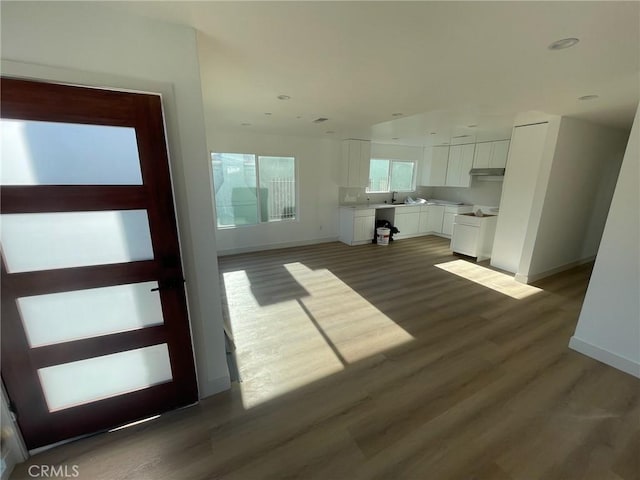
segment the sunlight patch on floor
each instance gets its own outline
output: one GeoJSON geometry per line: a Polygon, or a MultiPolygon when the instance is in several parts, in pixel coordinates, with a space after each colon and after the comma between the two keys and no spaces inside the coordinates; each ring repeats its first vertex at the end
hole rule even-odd
{"type": "Polygon", "coordinates": [[[343,370],[348,364],[371,356],[410,341],[414,338],[327,269],[312,270],[299,262],[283,265],[288,275],[279,274],[270,279],[269,275],[246,275],[242,270],[223,274],[230,320],[236,347],[237,363],[242,380],[240,384],[244,408],[250,408],[343,370]],[[291,291],[305,293],[294,298],[286,294],[291,291]],[[256,299],[257,288],[262,296],[256,299]],[[260,278],[258,286],[255,278],[260,278]]]}
{"type": "Polygon", "coordinates": [[[434,265],[438,268],[461,277],[515,299],[522,299],[543,292],[540,288],[518,282],[511,276],[464,260],[456,260],[434,265]]]}

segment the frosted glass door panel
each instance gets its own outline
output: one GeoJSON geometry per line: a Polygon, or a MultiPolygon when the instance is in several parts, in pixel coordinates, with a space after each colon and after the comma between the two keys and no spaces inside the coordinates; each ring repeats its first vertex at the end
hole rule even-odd
{"type": "Polygon", "coordinates": [[[39,369],[38,373],[48,406],[51,412],[139,390],[172,380],[172,375],[167,344],[161,344],[152,346],[55,366],[39,369]]]}
{"type": "Polygon", "coordinates": [[[142,185],[142,180],[135,129],[128,127],[76,124],[6,119],[0,119],[0,127],[2,166],[1,185],[142,185]]]}
{"type": "Polygon", "coordinates": [[[163,323],[162,310],[158,291],[150,291],[158,286],[157,282],[138,283],[26,297],[17,299],[20,315],[30,346],[35,347],[114,333],[134,330],[163,323]]]}
{"type": "Polygon", "coordinates": [[[10,273],[117,263],[153,259],[153,253],[148,218],[146,210],[129,210],[125,211],[109,211],[56,213],[14,214],[1,215],[2,227],[1,237],[4,257],[10,273]]]}

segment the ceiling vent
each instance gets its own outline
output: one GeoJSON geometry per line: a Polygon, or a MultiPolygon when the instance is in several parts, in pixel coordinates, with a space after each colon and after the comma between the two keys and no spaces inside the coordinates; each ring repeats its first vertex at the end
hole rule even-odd
{"type": "Polygon", "coordinates": [[[328,120],[328,118],[320,117],[314,120],[313,119],[313,123],[319,124],[317,123],[322,123],[328,120]]]}

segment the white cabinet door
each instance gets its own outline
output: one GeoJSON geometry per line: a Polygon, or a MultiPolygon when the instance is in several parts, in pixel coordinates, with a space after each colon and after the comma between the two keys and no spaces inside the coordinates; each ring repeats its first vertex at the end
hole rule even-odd
{"type": "Polygon", "coordinates": [[[462,146],[460,165],[460,170],[458,180],[458,186],[463,187],[469,187],[471,184],[471,176],[468,174],[473,166],[473,162],[475,149],[475,144],[467,144],[462,146]]]}
{"type": "Polygon", "coordinates": [[[544,149],[549,127],[548,122],[514,127],[508,158],[509,168],[504,178],[500,206],[500,213],[497,220],[497,227],[491,257],[491,265],[513,273],[517,272],[525,245],[527,227],[529,220],[528,212],[532,209],[536,188],[537,169],[545,153],[544,149]]]}
{"type": "Polygon", "coordinates": [[[445,207],[438,205],[430,205],[428,208],[427,231],[430,232],[442,233],[443,222],[444,212],[445,207]]]}
{"type": "Polygon", "coordinates": [[[463,187],[469,187],[471,183],[471,178],[469,174],[470,169],[472,168],[475,148],[475,144],[467,144],[463,145],[455,145],[450,148],[449,160],[446,177],[446,186],[463,187]]]}
{"type": "Polygon", "coordinates": [[[420,213],[409,213],[399,214],[396,212],[395,218],[394,225],[399,231],[398,237],[400,238],[409,235],[414,235],[418,234],[419,230],[420,217],[420,213]]]}
{"type": "Polygon", "coordinates": [[[446,183],[446,175],[448,166],[449,148],[448,146],[437,146],[433,148],[432,163],[430,177],[430,186],[444,186],[446,183]]]}
{"type": "Polygon", "coordinates": [[[506,140],[504,141],[500,141],[492,142],[492,149],[489,167],[492,168],[505,168],[507,160],[509,146],[510,140],[506,140]]]}
{"type": "Polygon", "coordinates": [[[342,142],[342,155],[340,169],[340,185],[346,187],[359,187],[364,188],[368,186],[369,178],[369,168],[371,147],[369,141],[348,139],[342,142]]]}
{"type": "Polygon", "coordinates": [[[359,183],[360,163],[360,142],[353,140],[348,140],[349,145],[348,162],[349,169],[348,184],[347,186],[352,187],[359,187],[363,186],[359,183]]]}
{"type": "Polygon", "coordinates": [[[453,232],[454,218],[456,214],[454,213],[444,213],[443,220],[442,233],[448,235],[452,235],[453,232]]]}
{"type": "Polygon", "coordinates": [[[368,141],[356,141],[360,144],[358,151],[358,157],[357,161],[358,165],[358,178],[357,182],[359,187],[365,187],[365,188],[369,186],[369,176],[371,153],[371,143],[368,141]]]}
{"type": "Polygon", "coordinates": [[[359,217],[355,217],[354,222],[354,242],[358,242],[365,241],[373,239],[375,223],[375,216],[361,216],[359,217]]]}
{"type": "Polygon", "coordinates": [[[429,232],[428,217],[429,219],[428,210],[425,208],[424,210],[420,212],[419,217],[419,230],[418,228],[419,233],[427,233],[429,232]]]}
{"type": "Polygon", "coordinates": [[[476,144],[476,146],[473,163],[473,168],[489,168],[492,150],[493,142],[484,142],[476,144]]]}
{"type": "Polygon", "coordinates": [[[446,175],[448,162],[449,150],[449,146],[437,146],[433,147],[425,147],[424,152],[423,161],[421,167],[421,172],[418,184],[425,186],[444,186],[446,182],[446,175]]]}
{"type": "Polygon", "coordinates": [[[462,145],[455,145],[450,148],[449,154],[448,165],[446,175],[446,186],[458,186],[460,175],[462,164],[461,166],[462,158],[462,145]]]}
{"type": "Polygon", "coordinates": [[[478,240],[480,228],[466,225],[454,224],[451,246],[452,251],[475,257],[478,255],[477,250],[478,240]]]}

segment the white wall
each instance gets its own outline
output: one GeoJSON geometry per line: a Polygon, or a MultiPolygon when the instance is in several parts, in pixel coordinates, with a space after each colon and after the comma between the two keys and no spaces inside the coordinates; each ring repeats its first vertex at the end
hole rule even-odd
{"type": "Polygon", "coordinates": [[[477,177],[472,177],[472,181],[471,186],[467,188],[455,187],[420,187],[419,191],[422,198],[429,198],[452,201],[461,202],[472,205],[476,204],[481,205],[499,205],[503,185],[503,181],[493,181],[481,180],[477,177]]]}
{"type": "Polygon", "coordinates": [[[576,119],[562,117],[555,150],[547,185],[539,224],[535,233],[535,242],[529,255],[524,255],[519,267],[519,273],[525,275],[530,279],[539,277],[566,265],[594,259],[602,233],[628,137],[626,132],[607,128],[576,119]]]}
{"type": "Polygon", "coordinates": [[[181,245],[187,283],[188,301],[198,376],[200,395],[205,396],[229,388],[229,376],[226,363],[209,172],[195,31],[189,28],[120,14],[111,10],[108,5],[88,2],[3,2],[1,23],[3,74],[117,88],[162,92],[163,96],[181,245]]]}
{"type": "Polygon", "coordinates": [[[640,108],[636,113],[633,129],[629,140],[593,271],[575,333],[569,347],[636,376],[640,377],[640,215],[640,108]]]}
{"type": "MultiPolygon", "coordinates": [[[[248,251],[338,240],[338,187],[335,182],[335,171],[340,155],[340,142],[334,140],[260,134],[252,134],[244,130],[239,132],[221,132],[209,126],[208,131],[208,145],[210,151],[224,153],[253,153],[263,155],[288,155],[296,157],[298,189],[298,219],[294,221],[264,223],[229,229],[219,229],[216,234],[218,253],[222,255],[248,251]]],[[[213,116],[216,112],[205,112],[207,117],[213,116]]]]}

